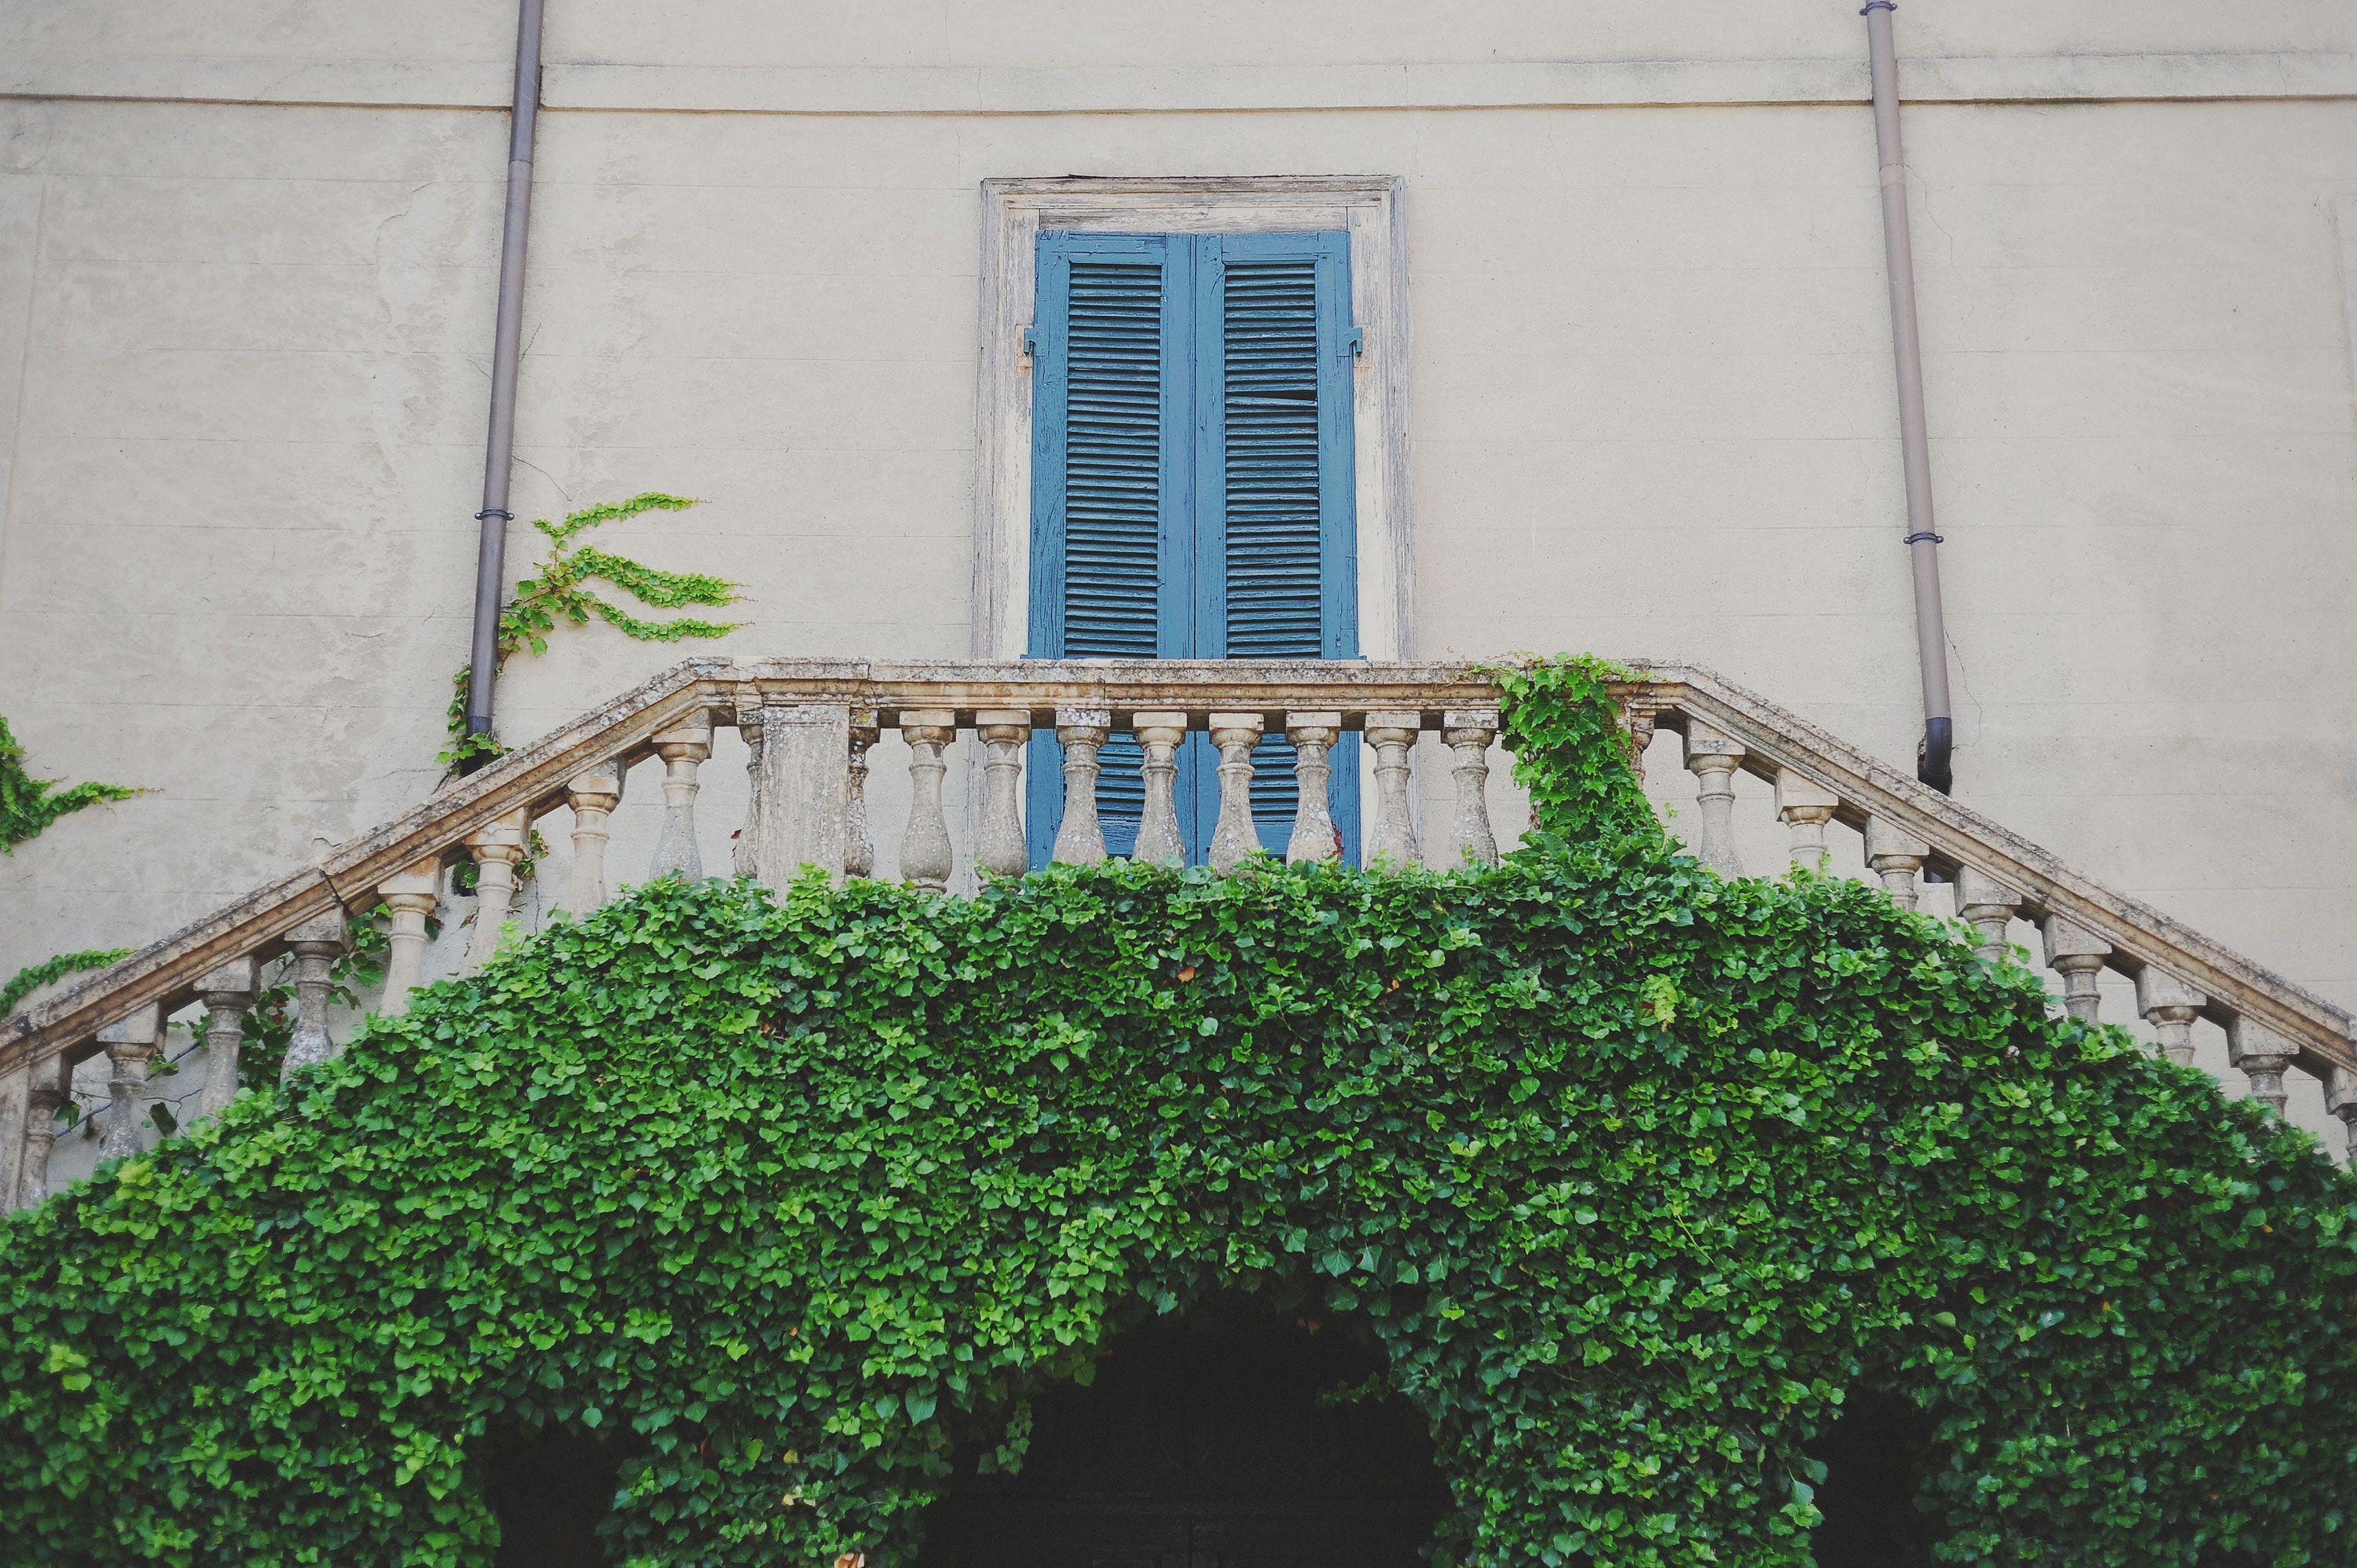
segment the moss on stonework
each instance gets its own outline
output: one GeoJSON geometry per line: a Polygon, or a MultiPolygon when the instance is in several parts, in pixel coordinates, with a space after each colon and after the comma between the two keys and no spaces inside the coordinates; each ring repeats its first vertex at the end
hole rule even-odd
{"type": "Polygon", "coordinates": [[[1497,870],[1385,875],[1261,863],[1226,878],[1122,864],[994,882],[969,900],[871,884],[659,883],[527,940],[477,977],[434,985],[329,1064],[0,1226],[0,1562],[488,1564],[497,1527],[484,1502],[494,1434],[580,1432],[622,1454],[611,1557],[630,1564],[908,1563],[956,1455],[1019,1465],[1028,1402],[1124,1328],[1229,1293],[1352,1315],[1382,1342],[1394,1388],[1427,1415],[1453,1498],[1433,1561],[1485,1564],[1803,1564],[1822,1469],[1805,1449],[1855,1394],[1920,1411],[1931,1460],[1923,1497],[1955,1562],[2135,1566],[2355,1563],[2347,1478],[2357,1457],[2357,1187],[2301,1134],[2105,1029],[2052,1017],[2036,980],[1851,882],[1722,880],[1684,856],[1641,810],[1596,667],[1573,662],[1514,675],[1509,720],[1543,829],[1497,870]]]}

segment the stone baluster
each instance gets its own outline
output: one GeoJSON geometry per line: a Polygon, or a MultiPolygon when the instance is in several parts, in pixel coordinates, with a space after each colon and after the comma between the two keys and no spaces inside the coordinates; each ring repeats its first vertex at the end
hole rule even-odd
{"type": "Polygon", "coordinates": [[[1490,771],[1486,753],[1499,728],[1499,714],[1496,709],[1446,710],[1442,716],[1443,738],[1454,756],[1452,769],[1455,787],[1454,843],[1460,864],[1496,865],[1500,856],[1488,810],[1487,785],[1490,771]]]}
{"type": "Polygon", "coordinates": [[[937,892],[943,891],[953,865],[953,852],[943,804],[944,749],[956,739],[955,714],[949,710],[912,710],[900,714],[899,727],[912,754],[909,768],[912,787],[910,812],[901,851],[902,878],[920,887],[937,892]]]}
{"type": "Polygon", "coordinates": [[[1880,818],[1869,819],[1865,836],[1865,850],[1867,865],[1875,872],[1893,903],[1902,909],[1914,910],[1918,904],[1917,877],[1930,851],[1926,842],[1906,833],[1880,818]]]}
{"type": "Polygon", "coordinates": [[[1018,876],[1028,869],[1028,856],[1021,804],[1023,760],[1031,730],[1029,713],[1019,709],[985,709],[976,714],[976,731],[984,747],[984,810],[975,849],[976,865],[982,870],[999,876],[1018,876]]]}
{"type": "Polygon", "coordinates": [[[606,902],[605,854],[610,839],[610,815],[621,801],[627,774],[622,759],[614,759],[573,778],[566,786],[566,799],[574,819],[571,835],[574,854],[565,908],[577,917],[587,917],[606,902]]]}
{"type": "Polygon", "coordinates": [[[1967,865],[1960,869],[1955,886],[1956,916],[1975,928],[1981,934],[1975,950],[1982,959],[1995,964],[2006,955],[2007,928],[2021,900],[2021,895],[1994,878],[1967,865]]]}
{"type": "Polygon", "coordinates": [[[429,920],[437,907],[440,873],[438,861],[428,859],[380,883],[377,891],[391,916],[382,993],[376,1011],[382,1016],[399,1016],[409,1009],[411,993],[422,983],[429,920]]]}
{"type": "Polygon", "coordinates": [[[475,921],[465,962],[468,972],[482,968],[496,953],[506,920],[510,918],[517,888],[516,868],[525,854],[530,818],[527,812],[520,810],[500,818],[468,836],[465,841],[478,871],[475,921]]]}
{"type": "Polygon", "coordinates": [[[2063,1005],[2068,1015],[2090,1025],[2098,1022],[2100,1004],[2099,975],[2113,950],[2107,942],[2059,915],[2050,915],[2042,924],[2043,947],[2048,966],[2062,975],[2064,985],[2063,1005]]]}
{"type": "Polygon", "coordinates": [[[733,838],[732,870],[739,877],[753,877],[758,872],[758,833],[761,818],[764,751],[761,708],[758,699],[739,699],[735,709],[737,728],[748,749],[748,802],[745,822],[733,838]]]}
{"type": "Polygon", "coordinates": [[[1732,825],[1732,816],[1735,795],[1733,779],[1747,752],[1740,743],[1689,718],[1684,738],[1684,766],[1696,777],[1699,827],[1694,851],[1698,860],[1723,877],[1733,879],[1743,875],[1732,825]]]}
{"type": "Polygon", "coordinates": [[[845,874],[847,877],[866,878],[873,875],[876,848],[865,792],[869,769],[868,753],[880,736],[877,716],[873,709],[858,709],[852,712],[846,773],[845,874]]]}
{"type": "Polygon", "coordinates": [[[1111,713],[1108,709],[1065,707],[1056,710],[1056,735],[1062,749],[1063,810],[1051,856],[1057,863],[1095,866],[1108,858],[1095,801],[1101,767],[1098,755],[1111,734],[1111,713]]]}
{"type": "Polygon", "coordinates": [[[663,783],[664,814],[649,874],[651,880],[673,875],[691,883],[703,879],[695,815],[700,767],[711,757],[713,728],[711,714],[700,711],[651,736],[651,744],[665,770],[663,783]]]}
{"type": "Polygon", "coordinates": [[[328,1059],[335,1050],[328,1028],[332,965],[347,950],[349,940],[345,917],[341,909],[332,909],[299,924],[288,936],[288,946],[296,957],[296,1016],[282,1069],[282,1081],[290,1080],[296,1072],[328,1059]]]}
{"type": "Polygon", "coordinates": [[[2336,1065],[2326,1081],[2326,1101],[2328,1112],[2341,1119],[2344,1126],[2346,1157],[2352,1165],[2357,1165],[2357,1071],[2336,1065]]]}
{"type": "Polygon", "coordinates": [[[1421,864],[1421,854],[1410,803],[1411,752],[1421,727],[1421,715],[1414,712],[1380,712],[1367,714],[1364,722],[1366,740],[1376,753],[1374,770],[1377,794],[1376,823],[1369,843],[1367,860],[1372,867],[1388,863],[1405,867],[1421,864]]]}
{"type": "Polygon", "coordinates": [[[152,1060],[160,1047],[162,1026],[160,1008],[152,1004],[135,1010],[100,1029],[97,1038],[111,1063],[110,1102],[100,1150],[102,1159],[120,1158],[137,1152],[140,1121],[152,1060]]]}
{"type": "Polygon", "coordinates": [[[70,1098],[73,1064],[61,1053],[32,1067],[27,1089],[16,1204],[28,1208],[44,1201],[48,1195],[48,1169],[59,1129],[57,1117],[70,1098]]]}
{"type": "Polygon", "coordinates": [[[251,957],[230,961],[204,973],[197,983],[196,991],[206,1010],[206,1079],[194,1108],[199,1118],[217,1114],[231,1103],[239,1088],[239,1060],[245,1021],[258,992],[258,965],[251,957]]]}
{"type": "Polygon", "coordinates": [[[1262,736],[1265,719],[1257,713],[1218,712],[1209,715],[1210,734],[1221,757],[1217,769],[1220,805],[1208,861],[1216,871],[1230,872],[1259,852],[1262,848],[1251,808],[1251,783],[1254,771],[1251,754],[1262,736]]]}
{"type": "Polygon", "coordinates": [[[1775,806],[1778,817],[1787,824],[1791,838],[1791,861],[1795,869],[1824,875],[1827,862],[1826,827],[1839,804],[1836,794],[1792,768],[1779,767],[1775,783],[1775,806]]]}
{"type": "Polygon", "coordinates": [[[2207,1002],[2205,994],[2164,971],[2148,965],[2137,974],[2136,982],[2138,1011],[2154,1030],[2166,1058],[2177,1064],[2190,1067],[2195,1058],[2190,1026],[2207,1002]]]}
{"type": "Polygon", "coordinates": [[[1143,754],[1142,772],[1145,798],[1141,822],[1134,854],[1136,860],[1168,865],[1184,865],[1186,848],[1178,818],[1175,795],[1178,748],[1186,739],[1186,714],[1180,712],[1151,711],[1132,714],[1131,723],[1143,754]]]}
{"type": "Polygon", "coordinates": [[[783,889],[806,868],[814,867],[837,877],[845,871],[851,718],[849,703],[766,703],[758,714],[761,743],[756,811],[748,826],[752,874],[774,889],[783,889]]]}
{"type": "Polygon", "coordinates": [[[1330,806],[1331,751],[1341,733],[1341,714],[1338,711],[1289,712],[1286,718],[1286,733],[1296,750],[1297,814],[1288,840],[1286,858],[1289,864],[1309,864],[1339,859],[1340,849],[1330,806]]]}
{"type": "Polygon", "coordinates": [[[2271,1106],[2279,1115],[2284,1112],[2287,1097],[2283,1077],[2297,1058],[2297,1047],[2281,1034],[2244,1015],[2237,1015],[2227,1022],[2230,1063],[2245,1073],[2249,1081],[2251,1097],[2271,1106]]]}

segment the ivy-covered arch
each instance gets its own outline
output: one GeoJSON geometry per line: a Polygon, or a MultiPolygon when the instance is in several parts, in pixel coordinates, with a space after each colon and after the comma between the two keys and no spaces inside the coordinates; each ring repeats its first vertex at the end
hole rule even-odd
{"type": "Polygon", "coordinates": [[[486,1434],[550,1423],[630,1434],[614,1558],[637,1564],[908,1563],[954,1454],[979,1444],[1019,1463],[1026,1397],[1082,1369],[1108,1335],[1221,1290],[1307,1292],[1375,1326],[1396,1387],[1427,1414],[1454,1498],[1434,1561],[1484,1564],[1805,1563],[1813,1470],[1802,1449],[1857,1385],[1892,1387],[1929,1412],[1943,1464],[1927,1488],[1956,1561],[2147,1565],[2357,1563],[2345,1481],[2357,1456],[2357,1186],[2292,1132],[2107,1031],[2052,1018],[2036,982],[1854,883],[1720,881],[1652,829],[1588,675],[1558,666],[1519,678],[1513,722],[1548,832],[1498,870],[1447,875],[1258,866],[1226,878],[1123,865],[996,882],[968,901],[876,886],[657,885],[523,943],[477,979],[437,985],[282,1098],[266,1095],[0,1228],[0,1561],[487,1563],[496,1527],[481,1499],[486,1434]]]}

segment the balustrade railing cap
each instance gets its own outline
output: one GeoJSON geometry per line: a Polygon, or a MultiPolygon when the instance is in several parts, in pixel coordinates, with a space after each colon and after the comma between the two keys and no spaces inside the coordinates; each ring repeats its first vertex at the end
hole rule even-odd
{"type": "Polygon", "coordinates": [[[468,835],[464,842],[473,848],[507,848],[519,849],[522,846],[528,823],[521,811],[503,816],[468,835]]]}
{"type": "Polygon", "coordinates": [[[158,1005],[151,1004],[132,1010],[100,1028],[95,1038],[102,1046],[154,1044],[160,1036],[161,1012],[158,1005]]]}
{"type": "Polygon", "coordinates": [[[424,861],[385,877],[377,884],[376,892],[385,898],[431,896],[438,892],[440,882],[440,865],[437,857],[424,861]]]}
{"type": "Polygon", "coordinates": [[[340,908],[334,908],[312,916],[292,929],[286,935],[288,945],[298,950],[307,947],[333,948],[339,950],[349,943],[348,919],[340,908]]]}
{"type": "Polygon", "coordinates": [[[1690,768],[1694,760],[1700,757],[1723,757],[1740,760],[1747,753],[1742,744],[1707,725],[1689,718],[1684,726],[1683,742],[1684,754],[1690,768]]]}
{"type": "Polygon", "coordinates": [[[2050,916],[2042,923],[2041,933],[2046,958],[2050,967],[2062,959],[2099,958],[2109,954],[2113,950],[2111,945],[2083,928],[2060,916],[2050,916]]]}
{"type": "Polygon", "coordinates": [[[583,771],[568,780],[566,788],[569,794],[609,794],[619,800],[627,782],[627,772],[623,758],[610,758],[583,771]]]}
{"type": "Polygon", "coordinates": [[[2250,1059],[2290,1059],[2298,1051],[2297,1044],[2265,1024],[2245,1015],[2237,1015],[2227,1023],[2227,1033],[2230,1061],[2238,1068],[2250,1059]]]}
{"type": "Polygon", "coordinates": [[[2147,965],[2135,977],[2139,1011],[2147,1014],[2161,1008],[2201,1008],[2208,1001],[2202,993],[2156,966],[2147,965]]]}
{"type": "Polygon", "coordinates": [[[2012,909],[2023,901],[2020,893],[1994,877],[1967,865],[1959,871],[1956,881],[1956,898],[1960,909],[1975,908],[2012,909]]]}
{"type": "Polygon", "coordinates": [[[258,982],[258,963],[251,956],[228,961],[205,972],[195,983],[199,995],[232,995],[255,992],[258,982]]]}
{"type": "Polygon", "coordinates": [[[1780,767],[1777,770],[1774,787],[1777,809],[1781,811],[1794,810],[1815,810],[1834,807],[1839,804],[1838,793],[1813,779],[1792,767],[1780,767]]]}
{"type": "Polygon", "coordinates": [[[651,741],[658,746],[709,745],[715,727],[713,712],[708,708],[698,708],[665,728],[655,732],[651,741]]]}

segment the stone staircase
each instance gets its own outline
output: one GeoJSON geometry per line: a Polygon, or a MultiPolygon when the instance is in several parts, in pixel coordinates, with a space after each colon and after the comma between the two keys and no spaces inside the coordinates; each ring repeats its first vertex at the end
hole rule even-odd
{"type": "MultiPolygon", "coordinates": [[[[1248,799],[1255,745],[1280,733],[1292,742],[1300,805],[1286,844],[1289,860],[1329,858],[1339,843],[1326,806],[1333,747],[1355,733],[1370,755],[1365,857],[1372,865],[1496,860],[1491,800],[1501,692],[1469,667],[1442,664],[1090,660],[981,664],[781,660],[687,661],[199,921],[0,1023],[0,1199],[30,1205],[48,1191],[50,1154],[79,1064],[102,1053],[109,1066],[102,1155],[129,1154],[145,1136],[149,1074],[175,1012],[204,1010],[210,1069],[197,1113],[217,1110],[233,1092],[242,1014],[256,1004],[268,963],[291,963],[296,996],[288,1072],[330,1055],[330,976],[356,914],[382,908],[391,926],[378,1013],[402,1012],[426,966],[428,921],[457,865],[474,868],[476,915],[461,967],[479,966],[495,952],[538,822],[560,817],[573,850],[562,907],[586,912],[608,897],[607,847],[631,768],[661,766],[662,802],[647,875],[702,875],[696,807],[716,732],[734,726],[747,747],[750,792],[733,870],[780,886],[805,865],[859,877],[879,864],[869,812],[870,750],[888,731],[906,744],[905,822],[892,855],[902,879],[936,890],[1026,869],[1024,766],[1033,735],[1050,730],[1061,744],[1063,811],[1054,857],[1090,864],[1107,853],[1094,810],[1101,746],[1121,733],[1136,739],[1145,806],[1136,853],[1168,860],[1184,855],[1174,791],[1178,746],[1199,731],[1219,750],[1219,810],[1208,859],[1225,870],[1259,848],[1248,799]],[[953,810],[944,785],[962,736],[979,752],[965,811],[953,810]],[[1445,772],[1444,810],[1426,810],[1423,793],[1445,772]]],[[[2348,1014],[2157,911],[2087,879],[2040,849],[1744,690],[1693,665],[1637,663],[1614,693],[1639,757],[1659,733],[1674,733],[1697,785],[1691,832],[1683,812],[1673,824],[1702,860],[1729,876],[1782,867],[1740,864],[1738,774],[1765,781],[1793,865],[1825,871],[1837,831],[1862,836],[1857,863],[1906,908],[1941,884],[1993,961],[2026,920],[2070,1014],[2097,1018],[2107,972],[2132,982],[2135,1007],[2158,1049],[2191,1062],[2197,1024],[2217,1025],[2251,1095],[2283,1111],[2294,1075],[2309,1075],[2357,1144],[2357,1059],[2348,1014]]]]}

